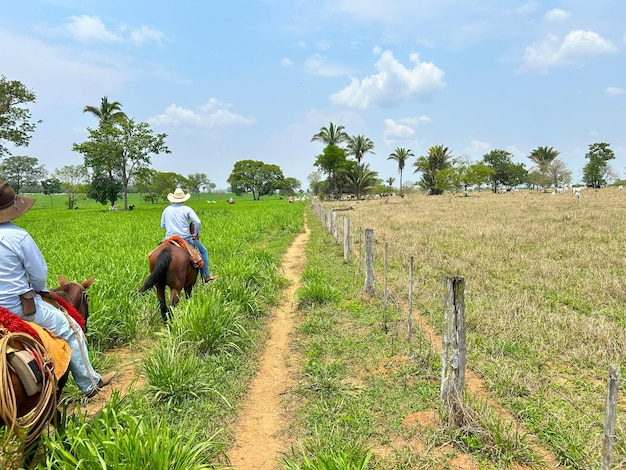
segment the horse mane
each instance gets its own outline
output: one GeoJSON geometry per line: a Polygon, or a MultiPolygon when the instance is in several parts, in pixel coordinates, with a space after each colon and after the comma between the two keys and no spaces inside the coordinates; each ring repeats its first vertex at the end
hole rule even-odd
{"type": "Polygon", "coordinates": [[[55,299],[79,325],[83,331],[86,331],[85,319],[80,314],[71,304],[59,296],[56,296],[55,299]]]}

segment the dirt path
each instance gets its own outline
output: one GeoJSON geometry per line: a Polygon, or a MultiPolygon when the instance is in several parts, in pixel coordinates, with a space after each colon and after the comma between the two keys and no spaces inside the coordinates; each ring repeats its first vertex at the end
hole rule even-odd
{"type": "Polygon", "coordinates": [[[293,317],[296,307],[294,300],[295,291],[300,287],[300,279],[305,263],[305,250],[310,234],[305,218],[305,232],[297,236],[294,242],[289,248],[283,258],[282,265],[282,275],[291,282],[283,293],[282,300],[273,311],[270,326],[270,335],[259,361],[259,367],[248,391],[248,395],[242,406],[236,426],[235,444],[226,452],[233,468],[239,470],[259,470],[280,468],[276,461],[287,448],[281,432],[286,428],[282,396],[295,384],[287,365],[289,356],[289,342],[294,323],[293,317]]]}

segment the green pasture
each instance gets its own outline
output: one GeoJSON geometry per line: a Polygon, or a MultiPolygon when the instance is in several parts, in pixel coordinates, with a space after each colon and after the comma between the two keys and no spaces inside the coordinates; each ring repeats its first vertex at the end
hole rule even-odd
{"type": "MultiPolygon", "coordinates": [[[[336,342],[320,341],[311,346],[307,330],[304,341],[312,358],[324,354],[315,367],[333,362],[332,377],[342,377],[340,387],[352,381],[362,385],[366,380],[346,367],[365,346],[363,342],[346,353],[332,349],[358,340],[360,334],[372,331],[359,327],[360,313],[369,315],[370,323],[399,336],[384,339],[382,364],[389,364],[390,372],[404,368],[407,391],[417,384],[421,386],[413,401],[401,400],[407,407],[404,417],[437,405],[437,377],[430,377],[436,386],[429,390],[429,379],[422,378],[439,358],[428,348],[429,338],[420,330],[411,344],[406,343],[406,324],[394,312],[375,305],[378,314],[370,313],[360,300],[364,277],[364,229],[374,229],[376,289],[373,301],[383,303],[387,294],[391,307],[409,300],[409,260],[413,257],[412,313],[426,319],[435,332],[441,335],[444,312],[444,276],[452,275],[465,277],[465,317],[467,340],[467,367],[479,377],[490,397],[506,410],[506,417],[501,417],[477,395],[467,394],[464,426],[454,429],[424,430],[425,445],[431,450],[451,444],[451,451],[469,452],[477,461],[472,468],[510,468],[516,464],[544,468],[529,444],[533,442],[548,450],[563,468],[591,469],[600,467],[609,366],[621,367],[612,470],[626,467],[626,388],[624,384],[626,361],[626,275],[625,254],[626,200],[617,187],[585,191],[579,200],[568,194],[554,196],[526,190],[511,194],[474,193],[469,197],[451,194],[436,198],[418,194],[397,198],[324,203],[325,210],[352,208],[336,213],[339,233],[336,251],[338,273],[343,270],[343,217],[351,218],[351,240],[359,255],[347,263],[357,271],[332,274],[328,255],[322,267],[308,272],[310,279],[332,277],[333,287],[345,286],[346,291],[323,291],[321,282],[309,282],[303,302],[324,305],[325,324],[313,316],[309,322],[326,330],[319,338],[344,337],[336,342]],[[357,279],[355,287],[335,281],[339,279],[357,279]],[[420,393],[431,393],[431,400],[421,404],[420,393]],[[386,269],[388,294],[384,293],[382,278],[386,269]],[[388,247],[387,267],[384,262],[384,246],[388,247]],[[350,318],[350,311],[358,309],[359,317],[350,318]],[[352,328],[358,333],[342,336],[352,328]]],[[[456,468],[443,454],[415,452],[407,454],[413,464],[397,465],[397,461],[382,468],[456,468]]],[[[314,432],[313,449],[329,442],[321,436],[330,435],[330,427],[314,432]]],[[[395,438],[407,444],[401,451],[415,450],[415,443],[404,440],[407,430],[402,428],[395,438]]],[[[384,440],[376,437],[367,442],[377,450],[384,440]]],[[[359,433],[377,435],[376,425],[359,433]]],[[[345,403],[350,398],[341,393],[336,403],[345,403]]],[[[380,459],[380,452],[374,453],[373,461],[380,459]]]]}
{"type": "MultiPolygon", "coordinates": [[[[154,290],[139,295],[138,290],[149,273],[146,255],[163,239],[164,231],[160,227],[161,212],[167,204],[137,204],[134,210],[109,211],[102,205],[87,204],[76,210],[36,203],[31,210],[14,222],[29,231],[46,258],[49,271],[48,287],[56,287],[59,274],[80,281],[95,275],[95,283],[89,288],[90,314],[87,333],[91,358],[97,370],[106,371],[115,368],[115,351],[122,347],[136,352],[147,387],[109,404],[112,410],[94,421],[73,416],[66,421],[64,432],[50,436],[48,468],[75,468],[76,459],[84,459],[83,468],[93,468],[87,463],[98,461],[98,451],[81,445],[85,438],[123,440],[114,434],[129,425],[144,435],[143,446],[160,445],[158,441],[169,442],[176,449],[162,450],[149,458],[167,461],[168,453],[202,451],[191,461],[204,463],[181,468],[200,468],[223,460],[221,449],[230,438],[227,430],[222,438],[215,437],[236,411],[235,406],[243,394],[247,380],[253,373],[253,354],[262,344],[264,317],[286,282],[277,273],[282,253],[303,228],[304,205],[273,198],[257,201],[241,198],[232,206],[224,200],[214,203],[193,199],[189,201],[202,221],[201,239],[209,253],[211,271],[219,276],[219,280],[206,285],[198,282],[191,298],[182,300],[175,310],[174,319],[169,328],[164,328],[154,290]],[[110,426],[110,433],[102,434],[102,426],[110,426]]],[[[108,468],[160,468],[141,458],[154,453],[143,447],[129,464],[108,468]]],[[[64,390],[64,403],[79,398],[79,391],[71,381],[64,390]]]]}
{"type": "MultiPolygon", "coordinates": [[[[79,281],[93,275],[89,329],[90,354],[99,371],[113,367],[117,348],[136,350],[146,386],[120,399],[116,394],[96,420],[75,415],[65,419],[62,431],[48,437],[46,458],[39,468],[103,468],[214,468],[227,463],[222,450],[234,440],[233,424],[239,403],[255,370],[255,358],[266,337],[266,315],[286,282],[277,270],[283,253],[303,227],[306,212],[311,233],[298,301],[300,307],[290,364],[298,385],[285,396],[291,448],[278,462],[285,469],[477,469],[546,468],[537,446],[547,450],[566,469],[599,468],[607,367],[626,364],[626,291],[624,256],[625,203],[617,191],[586,192],[580,200],[529,192],[508,195],[474,194],[470,197],[410,195],[395,199],[325,203],[325,208],[353,208],[339,213],[340,239],[328,235],[307,203],[290,204],[276,197],[254,201],[240,197],[234,205],[194,196],[189,202],[203,221],[202,240],[209,252],[211,270],[220,280],[205,286],[198,284],[192,299],[180,301],[169,329],[162,325],[154,292],[136,293],[148,273],[146,254],[161,240],[160,215],[167,203],[148,204],[129,199],[135,210],[111,212],[93,201],[73,210],[40,201],[16,222],[30,231],[48,261],[50,288],[60,274],[79,281]],[[413,308],[438,332],[443,318],[443,276],[452,274],[466,277],[467,367],[481,378],[487,394],[505,410],[504,416],[481,396],[465,393],[462,426],[446,426],[439,398],[440,359],[427,332],[415,324],[412,342],[406,340],[406,310],[409,256],[414,256],[413,308]],[[364,262],[363,229],[375,228],[375,295],[363,296],[364,262]],[[342,243],[342,216],[351,217],[354,257],[345,262],[342,243]],[[384,267],[384,245],[389,247],[388,265],[384,267]],[[167,467],[174,460],[185,463],[183,467],[167,467]],[[387,272],[386,293],[381,277],[387,272]]],[[[622,379],[618,408],[613,470],[626,465],[624,414],[626,403],[622,379]]],[[[66,388],[65,401],[78,398],[78,392],[71,382],[66,388]]]]}

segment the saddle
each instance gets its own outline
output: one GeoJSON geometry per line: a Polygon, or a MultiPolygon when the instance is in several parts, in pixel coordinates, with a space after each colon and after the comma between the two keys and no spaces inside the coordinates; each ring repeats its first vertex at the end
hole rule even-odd
{"type": "MultiPolygon", "coordinates": [[[[185,241],[181,236],[174,235],[161,242],[159,246],[164,243],[169,243],[187,249],[192,263],[197,269],[201,268],[204,264],[202,257],[198,249],[192,244],[185,241]]],[[[150,252],[147,256],[149,259],[156,250],[156,248],[150,252]]]]}
{"type": "Polygon", "coordinates": [[[44,374],[48,374],[52,371],[57,381],[61,378],[68,369],[71,355],[71,350],[67,342],[51,331],[46,329],[35,323],[23,320],[4,308],[0,306],[0,324],[4,331],[0,330],[3,336],[8,333],[24,333],[33,341],[9,341],[6,350],[0,353],[6,354],[8,364],[16,373],[23,385],[27,395],[31,396],[41,391],[44,374]],[[32,348],[34,341],[40,344],[46,352],[43,356],[39,351],[40,348],[32,348]]]}

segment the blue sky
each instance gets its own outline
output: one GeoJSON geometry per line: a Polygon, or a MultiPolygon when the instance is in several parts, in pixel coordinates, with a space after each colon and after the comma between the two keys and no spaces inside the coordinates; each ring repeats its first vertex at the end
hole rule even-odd
{"type": "MultiPolygon", "coordinates": [[[[156,170],[204,174],[222,190],[236,160],[253,159],[280,166],[285,176],[299,179],[305,189],[323,145],[310,138],[329,122],[344,126],[348,135],[364,135],[375,143],[374,153],[363,158],[382,179],[399,178],[397,164],[386,157],[398,147],[408,148],[417,156],[426,155],[431,145],[446,145],[455,156],[478,160],[492,149],[505,149],[513,154],[513,160],[531,166],[528,154],[540,145],[554,147],[571,170],[575,182],[580,181],[590,143],[609,142],[617,158],[610,163],[618,177],[624,177],[626,161],[626,9],[623,0],[520,1],[504,0],[453,1],[449,0],[293,0],[205,1],[137,0],[28,0],[4,2],[0,19],[0,75],[20,81],[37,94],[37,102],[30,107],[34,119],[42,119],[28,147],[14,149],[13,154],[36,157],[49,170],[82,163],[82,155],[71,151],[72,144],[86,140],[88,127],[97,127],[96,119],[81,111],[86,104],[98,106],[102,96],[121,103],[127,116],[150,123],[154,131],[166,133],[171,154],[154,156],[151,163],[156,170]]],[[[403,181],[417,181],[411,159],[403,173],[403,181]]]]}

